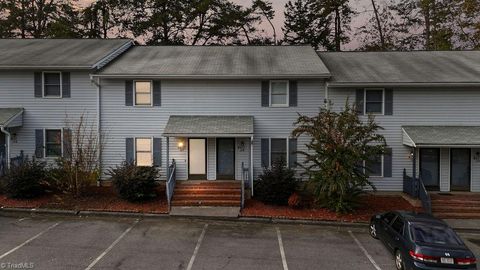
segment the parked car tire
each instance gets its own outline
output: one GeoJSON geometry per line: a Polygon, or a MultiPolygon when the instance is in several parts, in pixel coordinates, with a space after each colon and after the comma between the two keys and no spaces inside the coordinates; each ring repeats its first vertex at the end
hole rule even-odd
{"type": "Polygon", "coordinates": [[[405,270],[405,264],[403,256],[400,250],[396,250],[395,253],[395,265],[398,270],[405,270]]]}
{"type": "Polygon", "coordinates": [[[378,239],[377,232],[376,224],[373,222],[371,222],[369,226],[369,232],[371,237],[375,239],[378,239]]]}

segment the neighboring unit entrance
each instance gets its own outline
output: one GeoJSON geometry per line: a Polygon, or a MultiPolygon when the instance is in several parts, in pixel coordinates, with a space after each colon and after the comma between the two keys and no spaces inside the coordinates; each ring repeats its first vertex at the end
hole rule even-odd
{"type": "Polygon", "coordinates": [[[206,176],[206,161],[207,157],[206,150],[206,139],[188,139],[188,153],[189,175],[188,179],[195,180],[203,180],[207,179],[206,176]]]}
{"type": "Polygon", "coordinates": [[[427,190],[431,190],[434,191],[439,190],[440,176],[440,150],[436,148],[420,148],[420,176],[427,190]]]}
{"type": "Polygon", "coordinates": [[[216,179],[225,180],[235,180],[235,139],[229,138],[218,138],[217,141],[217,175],[216,179]]]}
{"type": "Polygon", "coordinates": [[[451,187],[451,191],[470,191],[471,171],[471,150],[466,148],[461,149],[451,149],[451,154],[450,158],[451,162],[450,171],[451,187]]]}
{"type": "Polygon", "coordinates": [[[0,174],[1,176],[4,172],[6,165],[6,144],[5,135],[2,133],[0,133],[0,174]]]}

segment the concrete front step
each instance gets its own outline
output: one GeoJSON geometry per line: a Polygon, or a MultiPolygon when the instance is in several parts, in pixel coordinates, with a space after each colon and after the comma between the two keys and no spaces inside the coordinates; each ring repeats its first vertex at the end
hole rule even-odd
{"type": "Polygon", "coordinates": [[[217,194],[234,195],[241,194],[241,190],[235,189],[185,189],[181,188],[183,189],[175,189],[174,194],[174,195],[189,194],[198,194],[202,195],[207,194],[217,194]]]}
{"type": "Polygon", "coordinates": [[[241,194],[174,194],[174,200],[209,200],[213,199],[214,200],[240,200],[241,198],[241,194]]]}
{"type": "Polygon", "coordinates": [[[432,207],[432,211],[440,213],[440,212],[447,213],[480,213],[480,205],[479,207],[471,206],[441,206],[435,205],[432,207]]]}
{"type": "Polygon", "coordinates": [[[445,219],[480,219],[480,213],[453,213],[451,212],[447,213],[441,212],[439,213],[433,212],[433,215],[438,218],[445,219]]]}
{"type": "Polygon", "coordinates": [[[237,206],[215,207],[205,206],[174,206],[171,208],[170,215],[173,216],[194,216],[199,217],[197,216],[217,217],[221,218],[224,217],[235,218],[239,216],[240,212],[240,208],[237,204],[237,206]]]}
{"type": "Polygon", "coordinates": [[[176,182],[177,186],[216,186],[220,187],[221,186],[236,187],[240,187],[241,183],[239,182],[217,182],[213,181],[209,182],[193,182],[187,181],[189,182],[176,182]]]}
{"type": "Polygon", "coordinates": [[[444,201],[432,200],[432,206],[467,206],[480,207],[480,202],[471,202],[455,200],[446,200],[444,201]]]}
{"type": "Polygon", "coordinates": [[[240,206],[240,200],[189,200],[175,200],[175,198],[172,202],[172,206],[240,206]]]}

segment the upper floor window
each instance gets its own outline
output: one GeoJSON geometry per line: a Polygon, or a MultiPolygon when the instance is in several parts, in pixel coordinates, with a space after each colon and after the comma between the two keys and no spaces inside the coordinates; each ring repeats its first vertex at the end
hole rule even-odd
{"type": "Polygon", "coordinates": [[[62,130],[60,129],[46,129],[45,132],[45,156],[48,157],[58,157],[62,156],[62,130]]]}
{"type": "Polygon", "coordinates": [[[135,81],[134,84],[135,101],[135,105],[144,106],[152,106],[152,82],[150,81],[135,81]]]}
{"type": "Polygon", "coordinates": [[[384,110],[384,90],[382,89],[367,89],[363,92],[365,92],[365,113],[368,114],[368,113],[375,114],[383,114],[384,110]]]}
{"type": "Polygon", "coordinates": [[[153,164],[152,143],[152,139],[150,138],[136,138],[135,141],[135,158],[137,166],[152,166],[153,164]]]}
{"type": "Polygon", "coordinates": [[[280,107],[284,107],[289,105],[289,95],[288,97],[289,89],[289,82],[287,81],[270,81],[270,106],[274,107],[278,106],[280,107]]]}
{"type": "Polygon", "coordinates": [[[61,72],[44,72],[43,75],[43,96],[46,97],[62,97],[62,83],[61,72]]]}

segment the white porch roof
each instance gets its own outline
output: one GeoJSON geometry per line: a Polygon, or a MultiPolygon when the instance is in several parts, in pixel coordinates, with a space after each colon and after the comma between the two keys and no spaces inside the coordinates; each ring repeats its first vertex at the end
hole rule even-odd
{"type": "Polygon", "coordinates": [[[23,113],[24,109],[22,108],[0,108],[0,126],[5,128],[10,127],[18,127],[23,125],[23,113]]]}
{"type": "Polygon", "coordinates": [[[403,144],[412,147],[465,147],[480,146],[480,126],[402,126],[403,138],[403,144]]]}
{"type": "Polygon", "coordinates": [[[164,131],[163,136],[168,137],[202,137],[206,138],[211,137],[251,137],[254,133],[254,116],[201,116],[197,115],[193,116],[192,115],[188,116],[170,116],[169,120],[164,131]]]}

